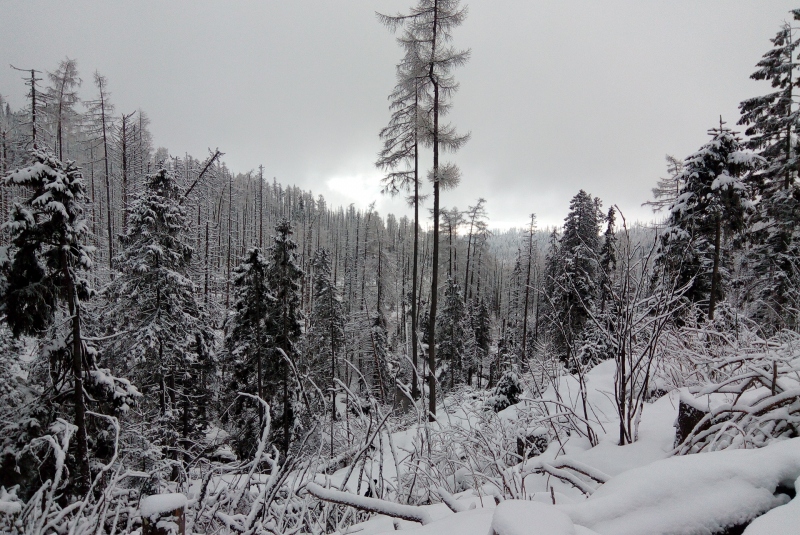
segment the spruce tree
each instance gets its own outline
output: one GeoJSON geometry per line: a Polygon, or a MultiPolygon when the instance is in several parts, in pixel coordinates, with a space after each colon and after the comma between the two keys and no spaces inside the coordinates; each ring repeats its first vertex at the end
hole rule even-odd
{"type": "Polygon", "coordinates": [[[537,324],[536,329],[540,334],[540,340],[544,341],[545,345],[553,342],[553,336],[556,328],[555,321],[555,301],[557,285],[557,281],[564,265],[560,262],[559,237],[557,229],[553,228],[548,237],[548,246],[545,258],[543,270],[541,287],[542,293],[540,297],[540,321],[541,325],[537,324]]]}
{"type": "Polygon", "coordinates": [[[465,344],[468,327],[466,309],[460,287],[453,279],[448,278],[445,289],[441,312],[437,319],[437,330],[439,334],[438,351],[439,357],[438,374],[440,384],[449,390],[466,382],[465,349],[465,344]]]}
{"type": "Polygon", "coordinates": [[[528,358],[528,323],[531,282],[531,276],[532,266],[534,262],[534,243],[533,238],[536,227],[536,214],[530,214],[529,234],[525,248],[525,265],[524,292],[521,292],[524,296],[523,300],[524,304],[522,307],[522,321],[521,348],[520,355],[523,360],[528,358]]]}
{"type": "Polygon", "coordinates": [[[556,266],[556,257],[552,256],[548,261],[550,269],[558,269],[558,273],[548,274],[552,279],[549,283],[552,292],[549,297],[552,302],[552,314],[551,323],[552,335],[558,355],[566,364],[575,365],[573,361],[575,345],[579,339],[586,324],[598,293],[597,278],[598,270],[599,232],[602,215],[598,210],[599,201],[581,189],[570,202],[570,210],[565,220],[563,233],[558,246],[558,260],[560,267],[556,266]]]}
{"type": "Polygon", "coordinates": [[[132,205],[127,233],[121,237],[122,250],[115,260],[120,272],[108,289],[111,325],[118,330],[129,332],[125,337],[112,338],[109,347],[133,372],[150,396],[145,397],[145,414],[155,419],[160,417],[162,435],[154,438],[174,462],[172,477],[178,477],[180,458],[188,462],[194,442],[200,438],[209,417],[210,395],[209,385],[214,375],[213,335],[207,315],[195,299],[195,287],[188,275],[193,249],[185,243],[187,224],[186,211],[180,204],[182,194],[173,172],[162,163],[158,170],[146,177],[145,189],[132,205]]]}
{"type": "Polygon", "coordinates": [[[397,367],[391,356],[386,318],[382,311],[378,310],[370,315],[370,350],[374,363],[372,370],[372,395],[385,404],[392,402],[394,391],[394,377],[397,367]]]}
{"type": "Polygon", "coordinates": [[[470,320],[474,342],[473,347],[474,353],[470,363],[471,369],[468,370],[467,383],[471,384],[471,377],[474,371],[477,378],[477,385],[479,388],[484,365],[487,361],[489,354],[492,341],[491,326],[491,319],[489,309],[485,299],[479,297],[473,303],[470,316],[470,320]]]}
{"type": "Polygon", "coordinates": [[[228,355],[226,360],[231,369],[230,394],[236,396],[234,403],[234,425],[237,429],[236,442],[240,458],[251,455],[260,438],[265,416],[262,404],[237,396],[239,392],[253,394],[264,400],[272,399],[275,394],[273,390],[278,381],[277,374],[279,370],[271,360],[269,364],[265,361],[265,353],[269,343],[268,333],[271,329],[269,312],[274,300],[269,291],[267,280],[268,263],[258,248],[251,248],[247,253],[244,260],[234,271],[234,302],[233,309],[227,320],[225,344],[228,355]],[[270,391],[265,390],[265,385],[272,385],[270,391]]]}
{"type": "MultiPolygon", "coordinates": [[[[331,399],[331,429],[337,417],[335,400],[338,363],[345,345],[345,317],[344,308],[332,279],[329,255],[327,249],[319,249],[315,254],[312,264],[314,272],[314,300],[310,320],[310,332],[308,333],[305,352],[308,358],[314,360],[318,365],[313,368],[318,371],[319,379],[326,378],[322,383],[327,383],[331,399]]],[[[333,456],[333,440],[331,435],[331,456],[333,456]]]]}
{"type": "Polygon", "coordinates": [[[545,300],[544,306],[547,314],[552,308],[552,298],[555,294],[556,288],[556,281],[563,266],[560,261],[559,241],[560,239],[557,229],[553,228],[548,238],[548,249],[545,257],[544,274],[544,282],[543,287],[545,295],[549,298],[545,300]]]}
{"type": "Polygon", "coordinates": [[[24,340],[14,337],[7,325],[0,326],[0,423],[0,482],[0,486],[10,489],[15,485],[21,485],[23,494],[33,490],[42,476],[39,464],[28,448],[29,443],[46,431],[53,418],[49,396],[43,395],[46,383],[38,381],[35,367],[26,366],[24,340]]]}
{"type": "MultiPolygon", "coordinates": [[[[740,105],[741,117],[738,124],[747,125],[748,146],[764,158],[763,164],[751,175],[751,182],[761,199],[749,233],[753,246],[749,256],[756,277],[755,316],[768,321],[774,327],[796,327],[798,309],[800,305],[800,246],[795,231],[800,215],[800,191],[796,183],[798,161],[796,135],[800,130],[800,109],[795,102],[800,64],[796,63],[795,55],[800,42],[794,38],[792,27],[787,22],[772,40],[773,46],[757,65],[758,69],[751,75],[751,79],[769,81],[774,91],[768,94],[743,101],[740,105]]],[[[793,10],[794,19],[800,18],[800,10],[793,10]]]]}
{"type": "Polygon", "coordinates": [[[520,357],[522,324],[522,318],[524,303],[524,269],[521,249],[517,247],[514,266],[510,275],[509,284],[508,309],[507,320],[504,332],[504,336],[507,350],[516,357],[520,357]]]}
{"type": "Polygon", "coordinates": [[[617,266],[617,241],[615,229],[616,212],[612,206],[605,217],[606,223],[606,230],[603,237],[603,242],[598,254],[598,267],[597,271],[598,281],[597,298],[592,304],[585,326],[577,342],[575,362],[569,364],[582,366],[585,370],[602,361],[613,357],[614,343],[609,334],[613,332],[616,324],[615,316],[618,312],[613,296],[621,290],[615,284],[615,273],[617,266]]]}
{"type": "Polygon", "coordinates": [[[49,342],[41,356],[49,363],[50,380],[57,394],[71,388],[73,421],[77,429],[76,461],[78,465],[78,493],[85,491],[90,481],[86,412],[88,402],[99,401],[97,394],[104,393],[122,403],[129,403],[138,393],[127,381],[115,378],[106,370],[98,367],[98,352],[84,337],[85,302],[95,294],[84,274],[92,268],[91,248],[86,245],[89,233],[83,207],[86,197],[82,173],[73,161],[62,161],[45,150],[33,149],[31,166],[10,172],[3,180],[4,186],[24,187],[28,198],[14,205],[10,221],[3,225],[10,231],[12,242],[9,252],[2,298],[7,322],[14,336],[26,335],[39,336],[48,329],[52,329],[49,342]],[[62,326],[69,327],[65,333],[62,326]]]}
{"type": "Polygon", "coordinates": [[[758,158],[750,151],[743,148],[739,139],[731,130],[721,126],[708,132],[713,138],[697,152],[686,159],[681,180],[684,184],[680,194],[670,209],[670,219],[661,240],[659,260],[662,266],[675,277],[679,286],[689,285],[685,296],[692,302],[707,303],[708,318],[713,319],[716,305],[724,295],[724,268],[723,245],[744,229],[746,211],[752,206],[742,174],[756,165],[758,158]]]}
{"type": "Polygon", "coordinates": [[[616,245],[617,241],[615,229],[616,217],[616,213],[613,207],[610,207],[606,216],[606,230],[604,234],[603,242],[599,256],[599,270],[601,290],[600,291],[600,311],[603,312],[611,290],[611,286],[617,265],[616,245]]]}
{"type": "Polygon", "coordinates": [[[298,361],[297,343],[301,333],[300,282],[303,276],[303,271],[298,265],[296,256],[297,244],[292,238],[293,231],[291,223],[284,218],[275,227],[274,243],[269,252],[270,260],[267,276],[269,290],[275,300],[269,311],[270,334],[275,348],[271,353],[272,365],[277,367],[283,407],[274,420],[276,432],[280,433],[279,441],[284,455],[289,452],[295,419],[293,404],[296,394],[292,375],[291,364],[298,361]]]}

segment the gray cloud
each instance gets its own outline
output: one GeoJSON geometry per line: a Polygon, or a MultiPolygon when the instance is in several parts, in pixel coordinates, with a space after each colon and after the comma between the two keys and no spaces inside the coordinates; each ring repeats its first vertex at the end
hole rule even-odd
{"type": "MultiPolygon", "coordinates": [[[[481,195],[488,199],[488,211],[496,224],[522,224],[533,210],[543,225],[562,221],[570,198],[580,187],[623,209],[629,219],[650,219],[649,209],[641,207],[658,176],[664,174],[664,153],[685,157],[703,143],[720,116],[735,124],[738,101],[769,91],[767,86],[748,77],[793,4],[787,1],[712,0],[569,2],[481,2],[470,2],[470,17],[455,34],[456,46],[472,48],[472,61],[455,74],[462,86],[454,101],[453,122],[474,137],[453,159],[463,168],[463,185],[443,196],[443,205],[465,207],[481,195]]],[[[377,134],[388,118],[386,96],[394,85],[394,64],[401,55],[391,35],[375,20],[374,11],[403,12],[410,4],[395,0],[256,2],[50,2],[32,0],[3,3],[0,9],[0,92],[16,106],[22,106],[25,86],[7,64],[52,70],[64,56],[77,58],[84,80],[83,95],[92,96],[91,73],[96,69],[108,77],[118,112],[144,108],[150,115],[155,142],[178,154],[204,155],[206,147],[220,146],[231,169],[245,172],[263,163],[267,176],[322,193],[332,203],[356,202],[361,207],[374,198],[382,212],[405,210],[401,200],[380,199],[373,161],[380,146],[377,134]]]]}

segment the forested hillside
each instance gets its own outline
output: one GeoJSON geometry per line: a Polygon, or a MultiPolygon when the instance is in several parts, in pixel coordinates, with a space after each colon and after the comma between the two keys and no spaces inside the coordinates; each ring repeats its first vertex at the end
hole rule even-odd
{"type": "Polygon", "coordinates": [[[573,197],[559,228],[538,228],[535,197],[531,196],[529,224],[519,229],[492,229],[486,198],[466,207],[448,207],[447,189],[459,187],[458,150],[468,150],[470,136],[446,121],[458,86],[455,70],[469,60],[470,51],[453,46],[467,11],[457,0],[421,0],[409,13],[377,17],[397,38],[400,58],[375,165],[383,174],[384,194],[406,196],[415,215],[398,217],[368,207],[330,206],[322,196],[278,181],[259,169],[229,169],[223,147],[201,154],[173,154],[152,137],[147,113],[114,108],[113,81],[68,57],[57,65],[18,69],[28,104],[16,110],[0,98],[0,318],[0,531],[12,533],[356,533],[435,525],[445,534],[490,528],[499,535],[526,533],[527,518],[555,518],[551,533],[733,533],[774,507],[792,507],[800,466],[797,425],[800,421],[800,188],[797,184],[800,68],[797,31],[787,22],[774,37],[751,77],[763,82],[764,96],[742,97],[741,116],[709,125],[707,142],[690,155],[667,158],[666,178],[653,178],[652,223],[629,222],[615,200],[593,197],[591,178],[573,197]],[[691,482],[698,471],[673,458],[706,454],[720,481],[708,487],[709,496],[730,483],[723,472],[744,486],[734,511],[711,505],[676,524],[637,511],[632,491],[664,458],[691,482]],[[727,464],[720,450],[765,448],[783,459],[779,468],[755,454],[727,464]],[[626,510],[630,523],[609,520],[591,507],[603,498],[626,510]],[[469,530],[447,515],[471,515],[481,519],[469,530]],[[759,477],[736,472],[749,462],[764,464],[759,477]],[[546,502],[519,510],[503,500],[546,502]],[[181,512],[165,525],[155,523],[173,509],[181,512]]]}

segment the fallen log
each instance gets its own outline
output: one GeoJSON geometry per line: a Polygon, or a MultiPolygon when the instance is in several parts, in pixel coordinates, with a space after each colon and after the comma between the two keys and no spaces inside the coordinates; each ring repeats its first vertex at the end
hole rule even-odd
{"type": "Polygon", "coordinates": [[[428,512],[420,507],[395,503],[380,499],[362,496],[333,489],[327,489],[315,483],[308,483],[305,488],[309,493],[319,499],[325,501],[353,507],[365,511],[372,512],[419,523],[425,525],[432,521],[428,512]]]}

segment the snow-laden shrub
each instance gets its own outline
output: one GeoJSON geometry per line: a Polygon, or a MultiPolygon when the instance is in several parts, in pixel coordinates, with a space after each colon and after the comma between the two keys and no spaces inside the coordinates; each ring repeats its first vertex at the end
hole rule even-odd
{"type": "Polygon", "coordinates": [[[23,503],[17,495],[18,486],[14,486],[8,490],[4,487],[0,486],[0,533],[9,533],[19,528],[18,516],[22,509],[23,503]]]}
{"type": "Polygon", "coordinates": [[[706,413],[678,447],[678,452],[683,454],[732,448],[749,448],[765,446],[775,440],[797,437],[800,418],[800,334],[793,331],[783,331],[767,339],[759,338],[755,332],[745,330],[736,336],[706,326],[693,330],[683,328],[683,366],[691,369],[691,379],[685,399],[706,413]]]}
{"type": "Polygon", "coordinates": [[[185,512],[187,533],[247,533],[322,532],[327,514],[320,516],[319,503],[305,495],[301,496],[299,490],[314,473],[324,470],[325,460],[320,455],[285,459],[268,442],[270,427],[268,421],[259,439],[255,457],[238,462],[201,464],[192,468],[189,479],[182,482],[150,481],[151,473],[134,470],[124,465],[120,456],[126,445],[122,442],[120,424],[115,417],[102,417],[115,432],[114,452],[108,463],[94,465],[92,482],[86,494],[70,502],[63,501],[63,491],[69,484],[68,453],[75,439],[76,427],[63,419],[57,419],[46,434],[33,440],[29,447],[42,458],[49,458],[53,464],[52,477],[40,484],[28,499],[18,498],[16,488],[0,488],[0,532],[15,535],[43,535],[51,533],[70,533],[78,535],[141,533],[143,512],[139,498],[149,495],[182,492],[189,498],[185,512]]]}
{"type": "Polygon", "coordinates": [[[493,394],[486,402],[486,408],[495,412],[499,412],[510,406],[517,404],[523,391],[523,385],[517,372],[512,370],[505,373],[501,378],[494,390],[493,394]]]}

